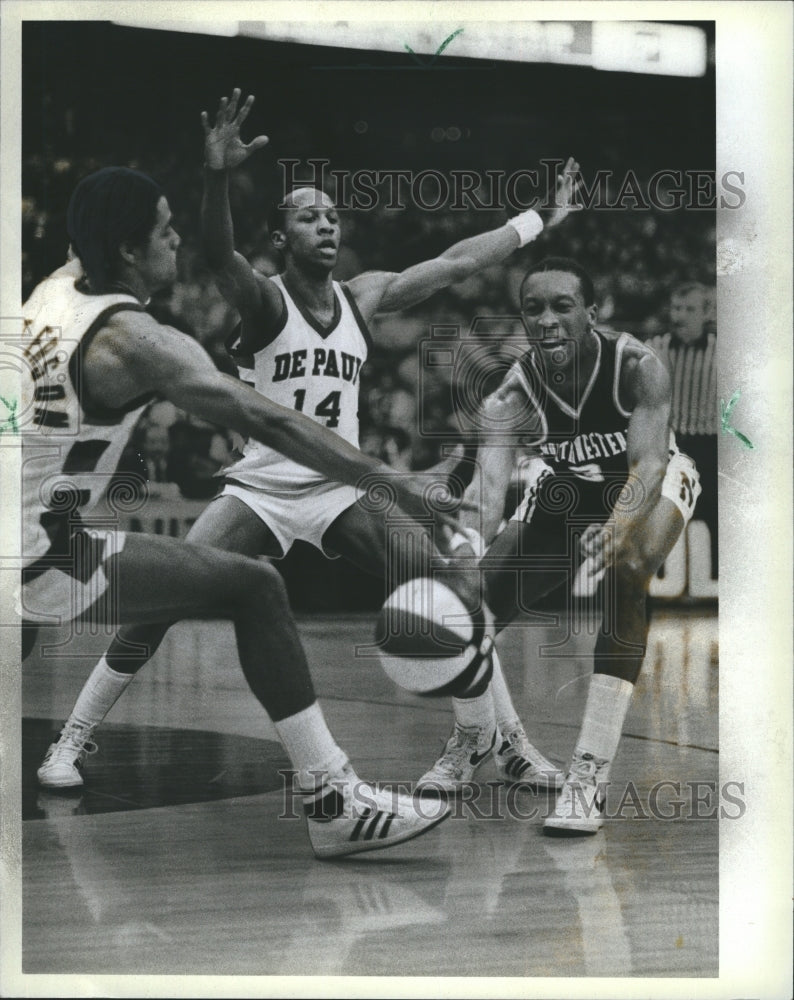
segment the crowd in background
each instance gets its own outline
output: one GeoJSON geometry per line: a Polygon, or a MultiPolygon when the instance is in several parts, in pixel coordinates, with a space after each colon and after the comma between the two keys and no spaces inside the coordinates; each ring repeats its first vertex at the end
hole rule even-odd
{"type": "MultiPolygon", "coordinates": [[[[715,237],[713,212],[594,209],[579,212],[501,265],[483,271],[403,313],[378,316],[371,328],[376,346],[361,376],[361,447],[400,469],[423,469],[439,459],[447,431],[453,438],[462,431],[452,380],[453,366],[429,369],[421,364],[421,344],[439,326],[458,331],[457,343],[483,342],[494,379],[499,377],[502,345],[517,334],[517,292],[526,264],[542,255],[562,255],[577,258],[593,275],[602,327],[629,331],[643,339],[665,331],[670,289],[686,280],[715,283],[715,237]]],[[[392,210],[381,203],[369,211],[342,211],[343,243],[335,275],[341,280],[370,269],[398,270],[442,251],[457,240],[503,224],[507,212],[443,208],[433,212],[414,205],[392,210]]],[[[168,493],[158,482],[176,484],[178,494],[194,500],[214,495],[217,471],[234,456],[234,437],[169,407],[154,407],[141,423],[125,458],[125,467],[144,472],[153,490],[168,493]]],[[[170,176],[175,223],[182,236],[180,278],[172,292],[150,304],[155,316],[199,338],[222,370],[234,373],[223,342],[237,321],[207,272],[197,241],[198,213],[190,218],[190,205],[197,209],[201,187],[201,170],[185,165],[177,182],[170,176]]],[[[77,179],[99,163],[32,157],[25,164],[23,210],[23,294],[27,295],[60,252],[65,259],[67,243],[62,214],[47,209],[53,204],[62,210],[77,179]]],[[[261,195],[246,172],[233,175],[231,193],[238,248],[264,273],[277,273],[280,264],[268,242],[261,195]]],[[[480,394],[492,387],[487,375],[474,381],[480,394]]]]}

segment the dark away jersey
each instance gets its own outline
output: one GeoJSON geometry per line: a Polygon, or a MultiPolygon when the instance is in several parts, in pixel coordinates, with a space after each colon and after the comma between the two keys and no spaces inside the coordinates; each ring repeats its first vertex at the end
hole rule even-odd
{"type": "Polygon", "coordinates": [[[597,342],[597,355],[593,370],[578,399],[571,403],[562,399],[547,385],[540,367],[532,352],[526,354],[514,369],[520,385],[540,418],[541,432],[539,440],[533,443],[532,452],[543,460],[559,478],[571,484],[575,493],[575,505],[571,506],[561,493],[561,502],[570,512],[595,517],[608,515],[628,477],[627,441],[630,412],[620,399],[620,377],[625,349],[629,343],[640,344],[628,333],[612,334],[594,331],[597,342]]]}

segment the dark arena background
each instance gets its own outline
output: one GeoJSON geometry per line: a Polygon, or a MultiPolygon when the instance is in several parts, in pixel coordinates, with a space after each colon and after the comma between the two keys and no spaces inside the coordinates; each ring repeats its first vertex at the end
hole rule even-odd
{"type": "MultiPolygon", "coordinates": [[[[433,835],[377,859],[325,865],[313,859],[301,822],[280,819],[286,758],[236,664],[231,628],[214,622],[177,625],[100,729],[84,792],[68,799],[37,790],[34,770],[109,636],[56,630],[23,669],[24,972],[58,974],[710,977],[718,974],[718,810],[737,811],[717,784],[717,502],[699,512],[651,588],[652,634],[613,775],[616,817],[587,842],[557,843],[538,835],[546,796],[512,797],[484,770],[483,796],[433,835]]],[[[198,242],[203,157],[200,115],[236,87],[257,97],[243,136],[269,135],[270,144],[232,174],[231,191],[237,249],[266,273],[276,273],[264,219],[290,179],[311,181],[315,168],[342,206],[343,245],[336,278],[374,269],[401,270],[520,212],[541,187],[520,173],[574,155],[581,165],[591,204],[509,259],[399,315],[383,316],[373,327],[377,347],[361,376],[361,447],[401,470],[428,468],[457,443],[472,444],[457,415],[452,370],[424,367],[422,347],[438,325],[459,330],[458,343],[489,342],[497,362],[478,390],[493,388],[504,342],[515,333],[518,288],[525,266],[542,255],[574,256],[594,275],[601,326],[647,339],[668,331],[671,291],[687,281],[715,288],[716,206],[742,196],[715,174],[716,121],[713,23],[665,22],[700,32],[701,72],[686,76],[655,71],[653,24],[635,45],[649,45],[648,72],[597,69],[588,55],[589,23],[572,21],[558,55],[515,62],[491,40],[476,59],[462,43],[477,33],[473,24],[434,59],[446,32],[433,29],[431,52],[301,43],[297,32],[274,38],[263,23],[240,23],[230,37],[97,22],[41,22],[23,24],[22,123],[23,297],[67,256],[66,205],[77,180],[100,166],[119,163],[149,172],[164,186],[182,239],[179,282],[150,306],[156,317],[196,336],[225,371],[234,372],[223,345],[236,320],[210,279],[198,242]],[[355,185],[365,170],[377,175],[370,203],[355,185]]],[[[397,689],[358,648],[372,640],[373,614],[386,596],[380,583],[299,543],[281,563],[329,724],[363,776],[414,781],[435,759],[452,723],[449,702],[422,700],[397,689]]],[[[532,740],[561,765],[568,757],[582,711],[596,627],[592,608],[584,602],[508,630],[501,641],[502,663],[532,740]]],[[[218,473],[234,454],[234,436],[160,403],[144,415],[122,464],[150,479],[148,492],[123,518],[125,528],[182,536],[218,488],[218,473]]],[[[716,306],[705,321],[716,332],[716,306]]]]}

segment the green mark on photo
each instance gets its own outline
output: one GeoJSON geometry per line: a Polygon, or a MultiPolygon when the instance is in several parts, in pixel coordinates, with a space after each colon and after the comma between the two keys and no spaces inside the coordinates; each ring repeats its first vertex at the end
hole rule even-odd
{"type": "Polygon", "coordinates": [[[0,395],[0,401],[5,407],[7,415],[0,423],[0,434],[7,431],[14,434],[18,434],[18,426],[16,416],[17,400],[13,399],[9,400],[0,395]]]}
{"type": "Polygon", "coordinates": [[[404,44],[405,49],[409,52],[418,64],[424,68],[431,68],[441,54],[454,38],[465,30],[461,27],[447,37],[433,55],[429,62],[425,62],[406,44],[404,44]]]}
{"type": "Polygon", "coordinates": [[[741,395],[740,391],[736,390],[727,405],[723,399],[720,400],[721,415],[721,425],[722,433],[728,433],[733,435],[741,442],[743,446],[749,449],[753,449],[754,445],[746,436],[733,427],[730,422],[731,414],[741,395]]]}

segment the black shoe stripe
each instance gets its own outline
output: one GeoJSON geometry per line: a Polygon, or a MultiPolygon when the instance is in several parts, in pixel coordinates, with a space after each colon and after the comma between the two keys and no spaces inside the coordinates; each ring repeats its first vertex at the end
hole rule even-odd
{"type": "Polygon", "coordinates": [[[349,838],[352,841],[358,840],[362,830],[364,827],[367,821],[372,815],[371,811],[367,811],[357,822],[349,838]]]}
{"type": "Polygon", "coordinates": [[[371,819],[368,824],[364,833],[363,840],[373,840],[378,824],[380,823],[381,817],[387,815],[379,810],[377,810],[371,819]]]}
{"type": "MultiPolygon", "coordinates": [[[[369,840],[374,839],[379,825],[383,819],[386,830],[394,817],[394,814],[378,810],[367,827],[364,837],[365,840],[369,840]]],[[[384,837],[384,832],[382,828],[378,834],[378,838],[384,837]]]]}
{"type": "Polygon", "coordinates": [[[530,764],[518,757],[513,757],[506,765],[505,769],[510,777],[519,778],[530,764]]]}
{"type": "Polygon", "coordinates": [[[382,826],[378,835],[379,839],[382,839],[386,837],[395,815],[390,813],[391,814],[387,814],[386,820],[382,826]]]}
{"type": "Polygon", "coordinates": [[[316,822],[328,822],[342,815],[344,804],[343,795],[336,789],[329,789],[321,787],[315,791],[302,793],[312,797],[304,802],[304,811],[308,818],[316,822]]]}
{"type": "Polygon", "coordinates": [[[358,820],[350,836],[349,841],[355,841],[361,839],[368,841],[374,839],[379,824],[383,818],[385,821],[384,827],[377,837],[382,839],[389,827],[395,815],[378,809],[374,814],[370,812],[358,820]]]}

